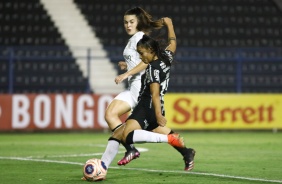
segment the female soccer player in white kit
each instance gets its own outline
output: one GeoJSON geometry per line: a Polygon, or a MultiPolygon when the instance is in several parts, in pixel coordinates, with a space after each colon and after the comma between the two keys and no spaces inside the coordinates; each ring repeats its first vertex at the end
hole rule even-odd
{"type": "MultiPolygon", "coordinates": [[[[135,7],[125,12],[124,19],[124,26],[126,31],[131,37],[128,42],[124,50],[123,57],[124,55],[125,62],[119,62],[119,66],[123,69],[127,69],[127,72],[116,77],[115,81],[117,84],[128,78],[128,89],[122,92],[115,97],[108,107],[106,111],[105,118],[110,128],[114,134],[117,129],[122,125],[120,118],[120,116],[129,112],[136,106],[139,94],[141,87],[141,77],[147,65],[141,61],[139,54],[136,47],[138,41],[142,38],[144,34],[149,34],[152,29],[159,29],[164,26],[163,19],[153,21],[151,15],[150,15],[140,7],[135,7]]],[[[125,165],[134,159],[139,157],[141,155],[138,151],[133,145],[129,145],[121,142],[126,149],[126,153],[122,159],[118,161],[118,165],[125,165]]],[[[187,148],[173,147],[182,154],[185,164],[185,169],[186,171],[189,167],[188,157],[190,157],[192,149],[187,148]]],[[[157,127],[154,131],[165,135],[174,133],[169,128],[165,127],[157,127]]]]}
{"type": "MultiPolygon", "coordinates": [[[[163,25],[161,20],[153,21],[150,15],[142,9],[138,7],[129,10],[125,12],[124,19],[124,27],[127,33],[127,34],[131,36],[124,50],[123,55],[126,62],[119,62],[120,69],[125,69],[128,71],[123,74],[116,77],[114,81],[118,84],[124,80],[128,78],[128,89],[118,94],[110,104],[107,109],[105,115],[105,119],[113,133],[122,125],[120,118],[120,116],[129,112],[136,106],[141,86],[141,77],[145,68],[148,66],[140,61],[139,55],[136,49],[137,42],[142,38],[145,33],[149,33],[153,29],[160,29],[163,25]]],[[[140,154],[136,148],[132,145],[123,144],[127,151],[126,151],[125,155],[118,163],[118,165],[125,165],[133,159],[137,158],[140,154]]]]}

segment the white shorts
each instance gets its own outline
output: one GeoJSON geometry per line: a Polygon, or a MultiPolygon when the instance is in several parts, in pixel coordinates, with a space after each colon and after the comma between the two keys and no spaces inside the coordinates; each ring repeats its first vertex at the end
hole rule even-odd
{"type": "Polygon", "coordinates": [[[131,83],[128,88],[128,89],[118,94],[114,99],[124,101],[128,103],[132,109],[137,105],[137,102],[141,86],[141,80],[136,80],[132,82],[131,83]]]}

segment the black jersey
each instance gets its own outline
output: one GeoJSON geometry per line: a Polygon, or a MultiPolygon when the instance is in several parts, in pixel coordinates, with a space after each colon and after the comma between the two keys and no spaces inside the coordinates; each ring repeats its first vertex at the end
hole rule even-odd
{"type": "MultiPolygon", "coordinates": [[[[133,119],[137,121],[140,125],[142,129],[151,131],[152,130],[159,126],[156,118],[155,111],[154,107],[152,103],[152,98],[150,90],[150,84],[156,82],[160,84],[160,97],[162,112],[163,115],[165,115],[164,108],[164,95],[167,91],[169,81],[170,77],[170,66],[168,66],[162,61],[158,59],[158,60],[154,61],[148,65],[142,77],[142,86],[138,100],[138,104],[137,105],[134,109],[132,113],[128,118],[129,119],[133,119]]],[[[174,54],[170,51],[166,51],[166,53],[169,57],[169,59],[171,63],[173,59],[172,55],[174,54]]]]}
{"type": "MultiPolygon", "coordinates": [[[[139,100],[142,100],[142,98],[151,98],[150,85],[152,83],[159,83],[160,85],[160,97],[162,108],[163,113],[164,111],[163,107],[164,103],[164,95],[167,91],[170,77],[170,66],[167,66],[164,62],[159,59],[158,60],[151,62],[147,67],[144,74],[142,82],[142,88],[140,92],[139,100]]],[[[171,51],[167,50],[165,51],[169,58],[170,64],[173,60],[173,54],[171,51]]]]}

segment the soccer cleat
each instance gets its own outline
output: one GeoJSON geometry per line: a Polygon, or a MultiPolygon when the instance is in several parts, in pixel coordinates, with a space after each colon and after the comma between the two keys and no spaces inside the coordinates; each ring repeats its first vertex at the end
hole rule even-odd
{"type": "Polygon", "coordinates": [[[117,164],[120,165],[125,165],[127,164],[134,159],[138,158],[140,156],[140,152],[136,149],[132,149],[134,150],[127,151],[124,156],[121,160],[119,160],[117,164]]]}
{"type": "Polygon", "coordinates": [[[182,136],[181,138],[180,135],[176,133],[171,134],[167,135],[168,137],[168,143],[172,146],[183,148],[185,147],[184,141],[182,136]]]}
{"type": "Polygon", "coordinates": [[[187,148],[186,151],[187,149],[186,153],[183,158],[185,165],[185,166],[184,170],[187,171],[191,171],[194,167],[194,159],[196,151],[195,150],[191,148],[187,148]]]}

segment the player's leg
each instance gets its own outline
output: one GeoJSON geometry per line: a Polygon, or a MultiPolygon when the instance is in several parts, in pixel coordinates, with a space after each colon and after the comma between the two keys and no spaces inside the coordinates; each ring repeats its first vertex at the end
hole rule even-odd
{"type": "Polygon", "coordinates": [[[137,121],[133,119],[130,119],[126,121],[125,128],[124,128],[122,141],[123,141],[129,144],[138,143],[146,143],[144,142],[151,143],[168,143],[173,146],[181,147],[185,147],[183,139],[177,134],[172,134],[166,135],[152,132],[144,130],[141,129],[144,128],[143,121],[139,121],[142,123],[140,125],[138,121],[137,121]]]}
{"type": "MultiPolygon", "coordinates": [[[[129,112],[130,112],[131,108],[131,107],[126,101],[114,99],[107,108],[106,111],[105,115],[105,119],[108,124],[109,128],[111,129],[113,133],[122,125],[122,123],[120,119],[120,116],[129,112]]],[[[124,165],[124,163],[126,163],[128,159],[128,155],[134,155],[133,157],[129,157],[133,159],[134,159],[139,157],[140,155],[139,151],[135,148],[133,144],[132,145],[121,142],[124,147],[125,147],[126,151],[124,157],[119,161],[118,162],[119,165],[124,165]]],[[[125,93],[120,95],[119,94],[119,98],[122,95],[123,99],[125,97],[125,93]]]]}
{"type": "Polygon", "coordinates": [[[129,112],[130,112],[131,108],[129,104],[127,102],[120,100],[118,100],[114,99],[109,105],[106,110],[105,115],[105,119],[110,129],[113,131],[119,126],[123,123],[122,122],[120,119],[120,116],[129,112]]]}
{"type": "MultiPolygon", "coordinates": [[[[112,135],[108,140],[108,142],[105,150],[101,158],[101,160],[105,165],[107,169],[108,169],[111,163],[117,154],[118,152],[120,141],[122,137],[122,133],[124,126],[122,125],[117,128],[112,135]]],[[[86,178],[84,177],[80,178],[83,180],[86,180],[86,178]]]]}
{"type": "Polygon", "coordinates": [[[111,137],[108,139],[108,143],[104,152],[101,158],[101,159],[105,164],[107,168],[108,168],[111,163],[115,157],[118,152],[120,141],[122,137],[122,134],[124,127],[123,123],[122,125],[117,128],[113,133],[111,137]]]}
{"type": "MultiPolygon", "coordinates": [[[[194,157],[196,152],[195,151],[193,148],[189,148],[185,147],[184,148],[173,146],[183,157],[183,158],[185,165],[184,170],[189,171],[193,169],[194,167],[194,157]]],[[[154,132],[167,135],[170,134],[174,134],[174,133],[170,128],[166,127],[160,127],[160,126],[156,128],[152,131],[154,132]]]]}
{"type": "MultiPolygon", "coordinates": [[[[108,140],[108,142],[105,150],[101,158],[101,160],[105,165],[107,169],[108,169],[111,163],[117,154],[118,152],[120,141],[122,137],[123,125],[121,125],[116,129],[112,135],[108,140]]],[[[80,178],[83,180],[86,180],[85,177],[80,178]]]]}

